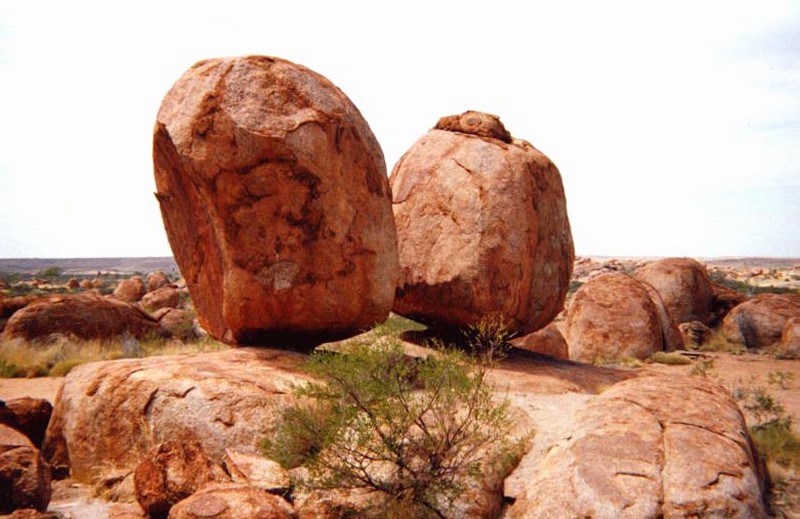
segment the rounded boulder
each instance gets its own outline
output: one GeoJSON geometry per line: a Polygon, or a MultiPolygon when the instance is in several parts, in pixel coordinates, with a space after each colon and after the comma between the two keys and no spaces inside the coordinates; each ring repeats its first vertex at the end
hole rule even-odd
{"type": "Polygon", "coordinates": [[[593,362],[597,360],[609,360],[627,356],[639,359],[646,359],[655,352],[663,350],[663,333],[656,306],[651,299],[647,287],[632,277],[623,273],[607,273],[586,282],[575,294],[568,311],[565,336],[568,344],[570,359],[585,362],[593,362]]]}
{"type": "Polygon", "coordinates": [[[354,104],[329,80],[306,68],[275,57],[249,56],[206,60],[195,64],[177,81],[161,103],[154,132],[154,165],[158,199],[171,248],[195,303],[202,326],[214,337],[232,344],[291,346],[351,336],[386,318],[391,307],[397,273],[397,241],[384,158],[377,140],[354,104]]]}
{"type": "Polygon", "coordinates": [[[512,137],[496,116],[478,112],[467,112],[458,116],[444,117],[406,152],[393,169],[390,179],[393,193],[393,207],[398,233],[401,272],[393,312],[430,325],[460,328],[476,324],[487,315],[501,315],[509,331],[525,335],[546,326],[563,307],[573,265],[574,251],[561,176],[555,165],[530,143],[512,137]]]}
{"type": "Polygon", "coordinates": [[[692,258],[667,258],[649,263],[636,270],[633,274],[635,278],[652,286],[660,296],[674,325],[692,321],[708,322],[711,315],[713,291],[711,283],[705,266],[692,258]]]}

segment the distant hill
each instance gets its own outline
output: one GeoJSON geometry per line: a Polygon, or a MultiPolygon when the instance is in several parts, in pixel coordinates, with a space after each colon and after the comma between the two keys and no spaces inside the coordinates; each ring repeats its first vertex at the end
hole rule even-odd
{"type": "Polygon", "coordinates": [[[128,274],[139,273],[146,274],[157,270],[161,270],[168,274],[176,274],[180,271],[172,257],[131,257],[129,258],[73,258],[69,259],[63,258],[54,259],[34,258],[12,259],[0,259],[0,273],[34,274],[51,267],[60,267],[64,274],[93,274],[99,272],[105,273],[128,274]]]}

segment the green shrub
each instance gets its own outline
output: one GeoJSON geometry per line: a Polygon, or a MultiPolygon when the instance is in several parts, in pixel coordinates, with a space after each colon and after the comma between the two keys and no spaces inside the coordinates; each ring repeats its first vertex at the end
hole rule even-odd
{"type": "Polygon", "coordinates": [[[651,355],[650,360],[656,363],[668,365],[686,365],[691,363],[691,360],[685,356],[675,352],[665,352],[659,351],[651,355]]]}
{"type": "Polygon", "coordinates": [[[342,353],[314,353],[307,364],[309,372],[325,382],[310,382],[296,389],[299,403],[285,408],[274,433],[262,442],[263,453],[288,467],[307,466],[309,476],[302,484],[315,489],[363,489],[380,495],[378,509],[359,511],[360,516],[371,513],[385,516],[402,512],[405,517],[444,517],[469,483],[484,470],[510,470],[508,456],[515,452],[507,438],[509,430],[508,402],[495,403],[487,376],[486,366],[452,350],[438,352],[423,360],[406,357],[399,342],[387,337],[379,337],[371,344],[363,341],[349,344],[342,353]]]}
{"type": "Polygon", "coordinates": [[[775,420],[751,427],[751,434],[759,452],[769,460],[785,467],[800,468],[800,439],[792,430],[792,417],[785,417],[779,420],[775,420]]]}

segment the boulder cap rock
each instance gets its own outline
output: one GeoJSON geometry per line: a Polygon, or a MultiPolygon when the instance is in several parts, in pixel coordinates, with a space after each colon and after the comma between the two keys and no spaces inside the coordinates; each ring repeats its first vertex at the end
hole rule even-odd
{"type": "Polygon", "coordinates": [[[509,331],[524,335],[544,327],[562,310],[575,256],[561,177],[557,168],[546,156],[526,141],[513,138],[496,115],[470,111],[459,115],[443,117],[404,154],[393,169],[390,179],[399,244],[400,276],[393,310],[399,314],[435,327],[462,328],[475,325],[488,316],[501,315],[509,331]]]}

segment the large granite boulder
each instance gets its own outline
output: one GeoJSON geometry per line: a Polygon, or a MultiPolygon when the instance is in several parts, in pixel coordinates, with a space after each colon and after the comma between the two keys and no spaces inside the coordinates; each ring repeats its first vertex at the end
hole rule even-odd
{"type": "Polygon", "coordinates": [[[157,196],[173,253],[190,291],[204,329],[217,339],[240,344],[304,345],[352,335],[386,318],[392,304],[397,274],[397,240],[383,155],[377,140],[353,103],[332,82],[308,69],[278,58],[251,56],[200,61],[177,81],[161,103],[154,133],[154,159],[157,196]]]}
{"type": "Polygon", "coordinates": [[[744,345],[749,348],[758,348],[770,346],[780,341],[786,321],[793,317],[800,317],[800,295],[794,294],[761,294],[737,306],[726,315],[722,324],[723,334],[729,341],[744,345]]]}
{"type": "Polygon", "coordinates": [[[608,273],[594,278],[582,285],[574,295],[568,311],[565,335],[568,345],[570,359],[585,362],[593,362],[597,360],[610,360],[625,356],[641,359],[647,358],[655,352],[664,350],[663,332],[656,305],[652,300],[647,287],[629,275],[621,273],[608,273]]]}
{"type": "Polygon", "coordinates": [[[44,340],[55,334],[86,340],[97,339],[109,339],[127,334],[138,339],[166,335],[160,325],[145,312],[134,306],[116,299],[102,296],[92,291],[47,297],[30,304],[16,312],[9,320],[2,334],[5,339],[44,340]]]}
{"type": "Polygon", "coordinates": [[[501,315],[509,331],[524,335],[544,327],[562,310],[575,257],[564,192],[559,171],[547,157],[526,141],[512,138],[496,116],[477,112],[467,112],[458,116],[444,117],[406,152],[393,169],[390,179],[393,193],[393,208],[398,231],[401,276],[393,311],[426,324],[447,327],[463,327],[475,324],[488,315],[501,315]]]}
{"type": "Polygon", "coordinates": [[[134,276],[128,279],[124,279],[119,282],[113,292],[113,295],[120,300],[129,303],[135,303],[141,300],[147,291],[143,279],[139,276],[134,276]]]}
{"type": "Polygon", "coordinates": [[[765,518],[764,498],[767,480],[763,465],[750,439],[745,421],[737,405],[725,389],[699,377],[641,376],[615,385],[592,399],[575,413],[573,422],[542,450],[529,453],[506,481],[506,497],[512,502],[503,515],[504,519],[568,517],[616,518],[705,517],[765,518]]]}
{"type": "Polygon", "coordinates": [[[56,399],[43,450],[48,460],[57,468],[70,467],[73,479],[87,483],[99,469],[133,469],[158,444],[172,440],[195,441],[214,463],[220,464],[227,448],[234,448],[246,452],[257,452],[257,445],[274,424],[280,404],[292,398],[291,387],[305,379],[296,370],[303,357],[299,354],[269,349],[240,348],[211,353],[108,361],[78,366],[69,373],[56,399]]]}
{"type": "Polygon", "coordinates": [[[694,259],[688,258],[668,258],[651,262],[637,269],[633,275],[636,279],[645,282],[654,287],[660,296],[675,326],[685,322],[696,321],[707,323],[711,315],[713,291],[711,283],[705,266],[694,259]]]}

